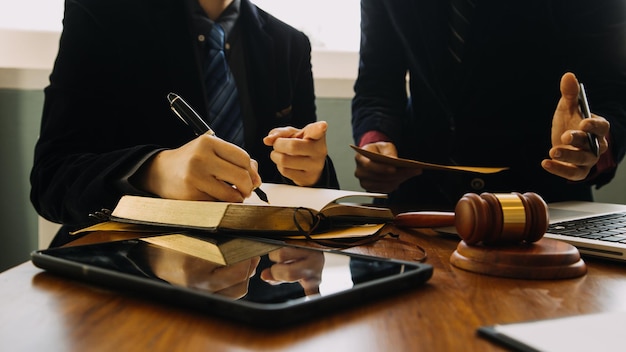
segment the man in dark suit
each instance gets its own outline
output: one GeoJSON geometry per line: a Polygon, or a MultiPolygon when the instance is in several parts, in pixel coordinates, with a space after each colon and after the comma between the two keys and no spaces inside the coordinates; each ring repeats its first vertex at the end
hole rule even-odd
{"type": "Polygon", "coordinates": [[[435,163],[454,165],[511,167],[506,171],[491,175],[399,169],[377,163],[358,155],[356,174],[365,190],[391,192],[391,202],[449,209],[467,192],[537,192],[548,202],[568,200],[592,200],[591,184],[604,185],[612,179],[618,162],[623,158],[626,148],[626,8],[624,0],[535,0],[531,1],[459,0],[442,1],[438,0],[362,0],[362,32],[359,73],[355,88],[352,122],[355,142],[364,148],[385,154],[435,163]],[[593,117],[583,121],[577,102],[578,80],[585,84],[593,117]],[[586,131],[598,136],[600,156],[594,154],[588,143],[586,131]]]}
{"type": "Polygon", "coordinates": [[[246,0],[158,0],[147,2],[135,0],[66,0],[64,27],[57,59],[46,90],[40,137],[35,148],[35,158],[31,176],[31,200],[39,214],[52,221],[65,224],[51,245],[59,245],[69,240],[68,230],[91,224],[89,214],[104,208],[112,209],[123,194],[149,194],[167,198],[207,200],[242,201],[263,181],[311,186],[338,187],[337,179],[327,152],[325,139],[326,123],[316,119],[309,41],[305,35],[266,13],[246,0]],[[196,138],[191,129],[180,121],[170,109],[166,96],[171,92],[179,94],[204,117],[209,116],[209,103],[205,81],[206,43],[210,31],[218,23],[226,35],[225,53],[237,87],[244,137],[239,146],[206,134],[196,138]]]}

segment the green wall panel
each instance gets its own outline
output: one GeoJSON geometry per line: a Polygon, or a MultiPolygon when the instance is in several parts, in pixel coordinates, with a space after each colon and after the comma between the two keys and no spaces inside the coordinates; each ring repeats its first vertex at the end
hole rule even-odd
{"type": "Polygon", "coordinates": [[[37,216],[29,200],[30,185],[29,180],[29,173],[32,165],[34,145],[39,132],[39,125],[43,101],[43,93],[39,91],[23,91],[4,89],[0,89],[0,164],[2,168],[0,175],[0,223],[3,227],[0,233],[0,270],[8,268],[29,259],[29,252],[37,248],[37,216]]]}

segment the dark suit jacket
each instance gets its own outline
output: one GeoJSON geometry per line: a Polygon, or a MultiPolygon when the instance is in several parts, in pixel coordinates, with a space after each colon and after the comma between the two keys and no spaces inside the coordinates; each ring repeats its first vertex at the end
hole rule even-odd
{"type": "MultiPolygon", "coordinates": [[[[31,201],[39,213],[47,219],[73,227],[81,227],[90,223],[89,214],[102,208],[113,208],[123,193],[137,192],[124,180],[150,155],[161,148],[176,148],[193,139],[195,135],[170,111],[166,96],[168,92],[176,92],[182,96],[204,116],[208,116],[196,43],[189,24],[189,11],[181,0],[67,0],[60,48],[45,96],[40,138],[35,149],[35,158],[31,176],[31,201]]],[[[245,118],[246,149],[259,163],[259,171],[264,182],[286,183],[269,157],[270,148],[263,145],[262,139],[273,127],[290,125],[300,127],[316,120],[314,95],[310,59],[310,43],[305,35],[257,8],[247,0],[242,0],[239,21],[242,35],[248,84],[252,107],[245,118]]],[[[329,159],[320,186],[339,187],[329,159]]]]}
{"type": "MultiPolygon", "coordinates": [[[[571,71],[586,85],[592,111],[611,122],[611,151],[615,160],[622,160],[626,146],[626,8],[624,0],[545,0],[515,1],[477,0],[470,33],[466,40],[463,64],[456,68],[452,65],[448,51],[448,23],[449,1],[431,0],[362,0],[362,34],[360,68],[353,103],[353,132],[357,144],[364,132],[375,130],[384,133],[397,144],[401,156],[430,162],[461,165],[510,166],[510,171],[490,176],[428,172],[407,182],[390,198],[394,201],[421,204],[437,203],[449,208],[466,192],[489,192],[536,191],[548,201],[571,199],[591,199],[590,183],[573,183],[547,173],[539,166],[551,147],[550,137],[551,119],[560,96],[559,81],[564,72],[571,71]],[[407,98],[405,78],[407,70],[410,75],[410,99],[407,98]]],[[[609,181],[615,173],[614,168],[594,179],[600,185],[609,181]]]]}

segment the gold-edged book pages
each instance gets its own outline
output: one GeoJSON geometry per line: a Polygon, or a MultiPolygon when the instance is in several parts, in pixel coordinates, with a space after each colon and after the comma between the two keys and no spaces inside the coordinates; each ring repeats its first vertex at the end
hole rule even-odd
{"type": "Polygon", "coordinates": [[[289,185],[268,183],[262,185],[262,190],[267,194],[270,204],[263,202],[254,194],[243,203],[177,200],[138,196],[123,196],[111,214],[109,221],[82,230],[78,232],[103,230],[108,231],[145,231],[146,226],[158,231],[165,229],[186,229],[213,232],[254,232],[264,235],[292,237],[299,237],[303,235],[313,235],[326,238],[357,237],[373,234],[394,218],[389,208],[346,202],[356,197],[360,199],[385,198],[386,194],[355,191],[301,187],[289,185]]]}

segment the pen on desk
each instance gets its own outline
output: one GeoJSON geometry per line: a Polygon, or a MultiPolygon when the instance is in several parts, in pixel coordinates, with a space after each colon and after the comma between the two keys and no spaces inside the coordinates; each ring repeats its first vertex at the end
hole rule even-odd
{"type": "MultiPolygon", "coordinates": [[[[591,113],[586,94],[584,86],[582,83],[579,83],[579,89],[578,102],[584,119],[591,118],[591,113]]],[[[591,151],[597,156],[599,156],[599,146],[597,138],[593,133],[587,133],[588,140],[591,151]]]]}
{"type": "MultiPolygon", "coordinates": [[[[184,123],[191,127],[194,133],[198,136],[207,133],[213,136],[217,135],[194,109],[180,96],[174,93],[169,93],[167,96],[171,109],[184,123]]],[[[267,196],[260,188],[255,188],[254,192],[262,201],[269,203],[267,196]]]]}

